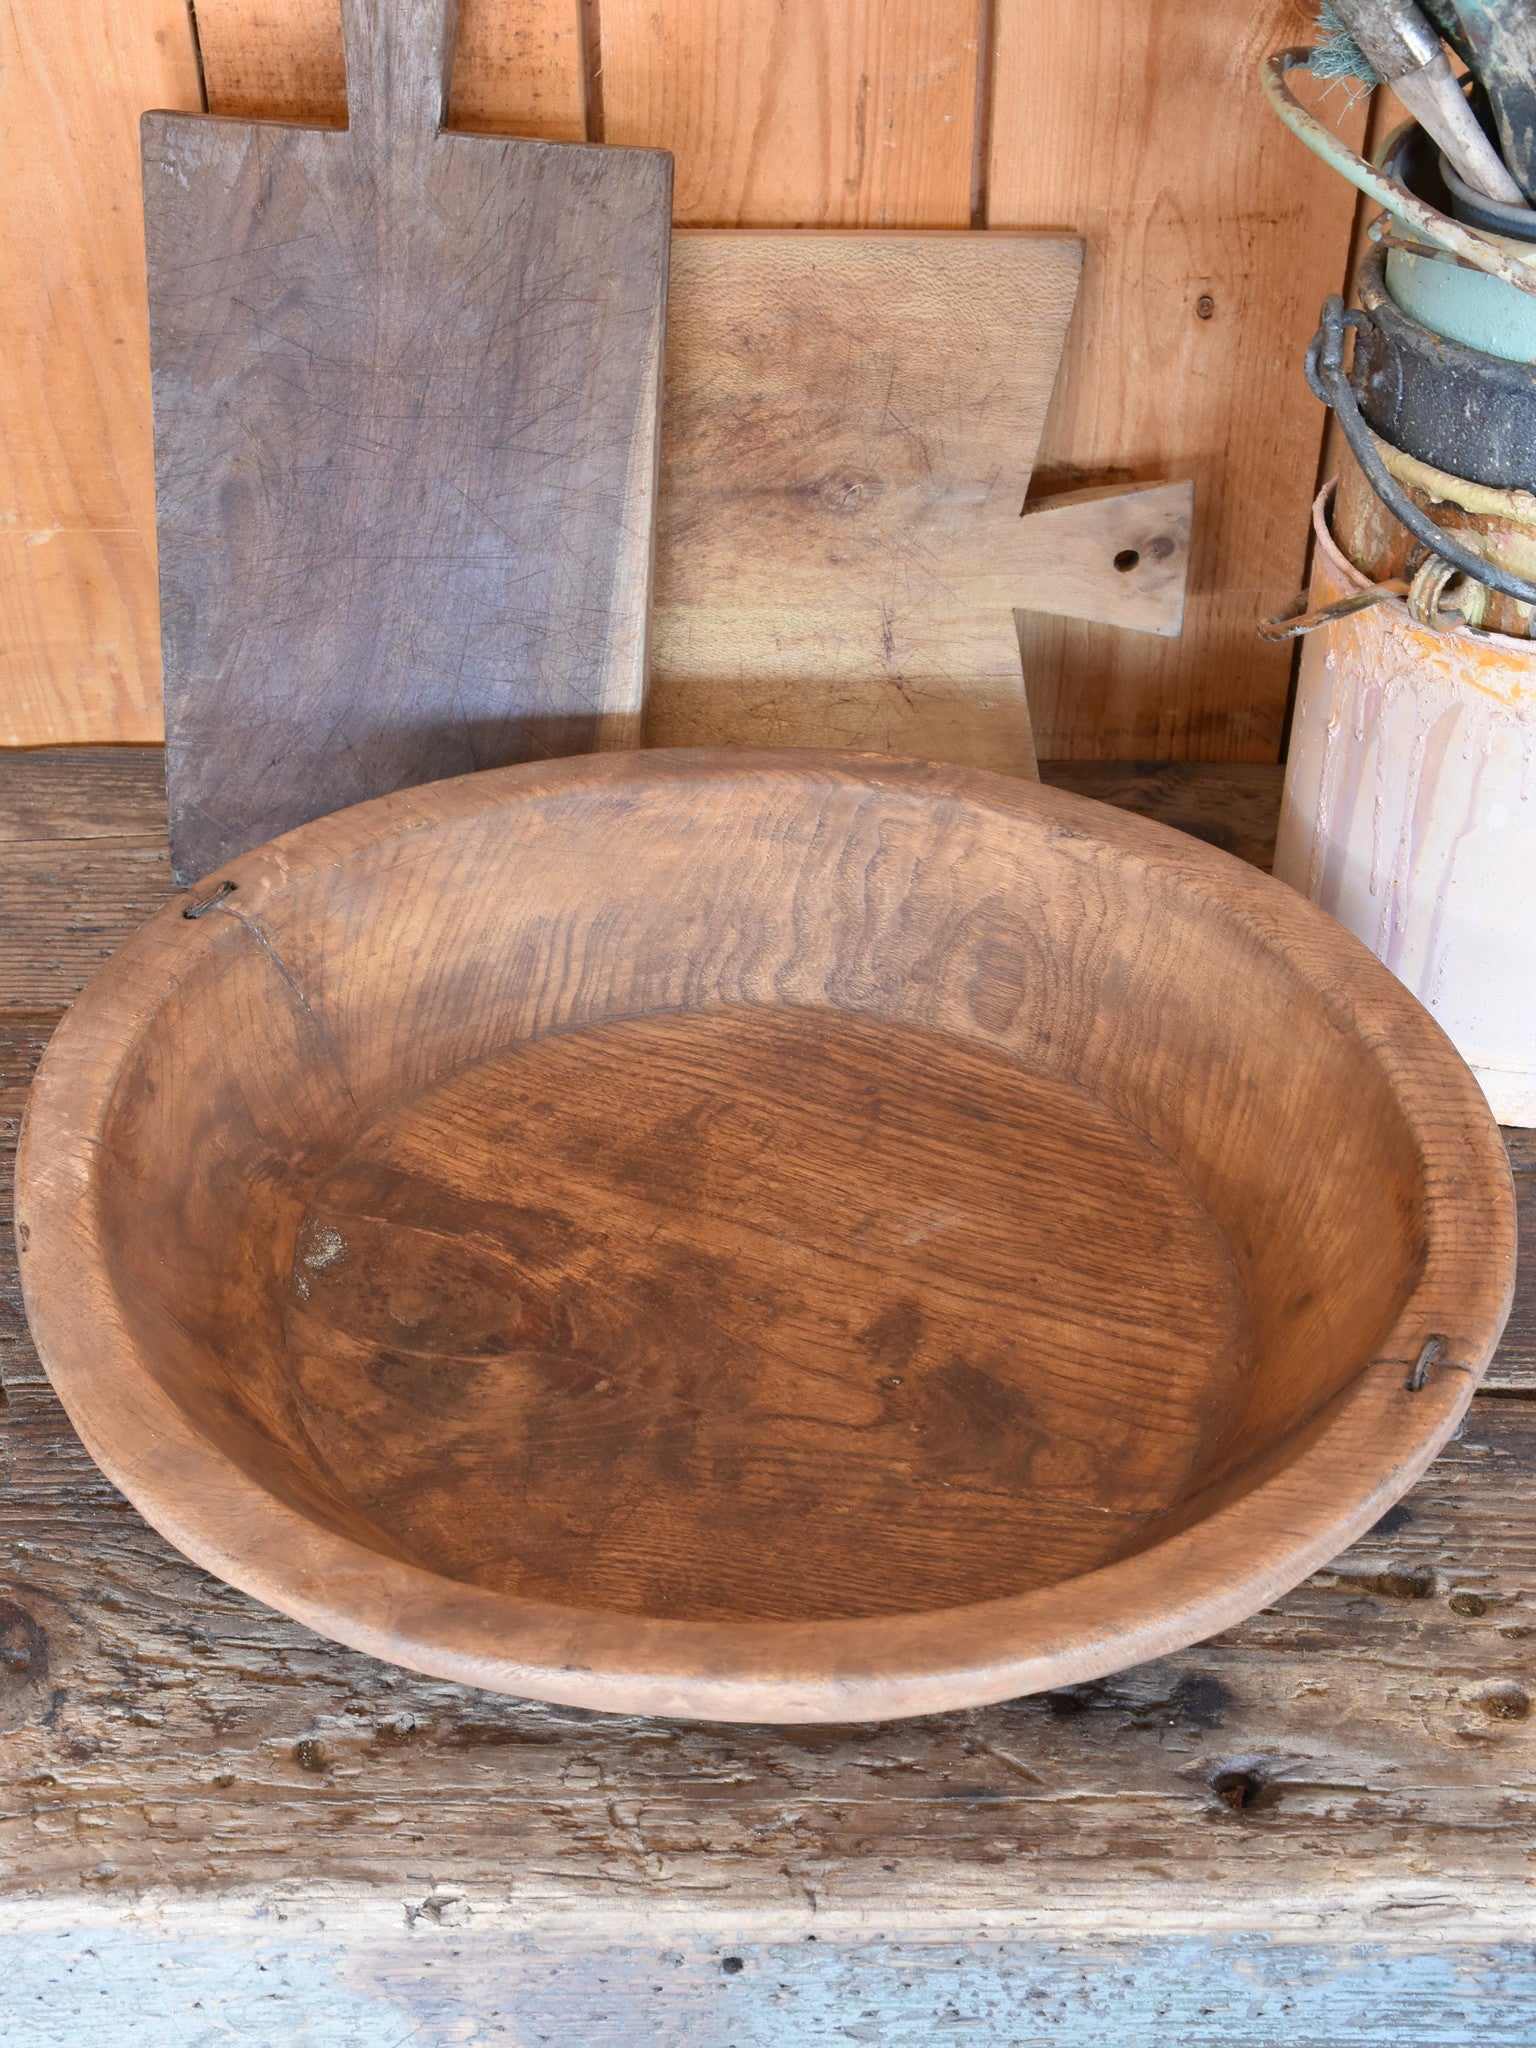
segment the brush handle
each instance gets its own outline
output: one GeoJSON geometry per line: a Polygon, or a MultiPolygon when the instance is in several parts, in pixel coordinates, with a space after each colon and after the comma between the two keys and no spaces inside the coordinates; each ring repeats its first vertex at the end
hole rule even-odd
{"type": "Polygon", "coordinates": [[[1394,85],[1399,78],[1429,66],[1442,52],[1441,37],[1413,0],[1336,0],[1336,8],[1360,49],[1384,82],[1394,85]]]}
{"type": "Polygon", "coordinates": [[[1465,182],[1483,195],[1510,205],[1525,206],[1527,197],[1486,136],[1471,110],[1442,48],[1434,62],[1389,81],[1391,89],[1439,145],[1465,182]]]}
{"type": "Polygon", "coordinates": [[[1439,145],[1466,183],[1483,195],[1510,204],[1523,205],[1526,198],[1469,110],[1436,29],[1413,0],[1335,0],[1336,9],[1368,62],[1439,145]]]}

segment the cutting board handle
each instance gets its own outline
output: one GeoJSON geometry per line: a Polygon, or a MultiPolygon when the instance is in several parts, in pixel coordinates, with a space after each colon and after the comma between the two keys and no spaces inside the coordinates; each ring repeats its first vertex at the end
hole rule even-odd
{"type": "Polygon", "coordinates": [[[445,124],[458,0],[342,0],[349,128],[360,141],[381,148],[399,144],[408,136],[419,139],[435,136],[445,124]]]}

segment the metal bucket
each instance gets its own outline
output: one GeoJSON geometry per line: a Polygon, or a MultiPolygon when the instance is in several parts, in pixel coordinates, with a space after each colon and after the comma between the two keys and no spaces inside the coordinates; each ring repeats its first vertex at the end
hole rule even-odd
{"type": "Polygon", "coordinates": [[[1536,365],[1507,361],[1445,338],[1406,314],[1387,290],[1382,251],[1370,252],[1361,263],[1355,286],[1363,318],[1358,322],[1351,380],[1362,414],[1375,433],[1390,444],[1447,473],[1499,489],[1536,488],[1536,365]]]}
{"type": "MultiPolygon", "coordinates": [[[[1344,508],[1357,530],[1348,556],[1362,569],[1380,577],[1412,538],[1417,550],[1411,606],[1416,620],[1437,626],[1458,621],[1441,617],[1440,593],[1454,580],[1464,579],[1455,609],[1464,624],[1498,624],[1525,636],[1536,608],[1536,582],[1529,571],[1532,529],[1526,524],[1536,481],[1536,366],[1513,365],[1446,341],[1406,316],[1385,291],[1379,250],[1363,263],[1357,280],[1361,309],[1347,313],[1339,296],[1329,297],[1306,360],[1306,375],[1316,395],[1332,408],[1346,447],[1382,506],[1379,515],[1358,500],[1359,477],[1350,477],[1344,508]],[[1353,361],[1345,368],[1346,340],[1354,334],[1353,361]],[[1392,532],[1393,519],[1407,532],[1392,532]]],[[[1305,620],[1267,620],[1260,630],[1273,639],[1318,624],[1315,613],[1305,620]]]]}
{"type": "MultiPolygon", "coordinates": [[[[1416,624],[1401,600],[1387,600],[1311,633],[1304,645],[1274,872],[1334,915],[1369,946],[1430,1009],[1476,1074],[1495,1114],[1505,1124],[1536,1126],[1536,651],[1528,640],[1465,628],[1437,632],[1416,624]]],[[[1345,559],[1328,528],[1330,488],[1317,500],[1312,603],[1319,608],[1369,587],[1370,580],[1345,559]]]]}

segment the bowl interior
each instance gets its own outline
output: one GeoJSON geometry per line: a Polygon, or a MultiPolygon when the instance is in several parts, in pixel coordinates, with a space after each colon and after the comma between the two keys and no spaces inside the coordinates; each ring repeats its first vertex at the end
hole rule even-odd
{"type": "Polygon", "coordinates": [[[1379,1060],[1249,898],[1203,885],[1204,868],[1095,834],[1071,799],[1029,813],[870,777],[769,771],[545,787],[485,777],[506,794],[439,815],[427,805],[326,851],[322,827],[307,829],[304,860],[252,855],[205,918],[175,922],[176,968],[121,1062],[101,1136],[98,1222],[122,1317],[143,1358],[195,1428],[270,1492],[330,1529],[459,1581],[592,1611],[680,1619],[828,1619],[928,1612],[1058,1583],[1143,1548],[1232,1492],[1362,1370],[1413,1291],[1424,1257],[1416,1142],[1379,1060]]]}

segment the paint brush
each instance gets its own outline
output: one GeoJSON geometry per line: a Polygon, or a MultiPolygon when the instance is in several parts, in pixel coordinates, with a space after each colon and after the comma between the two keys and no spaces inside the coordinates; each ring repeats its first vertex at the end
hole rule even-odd
{"type": "MultiPolygon", "coordinates": [[[[1364,68],[1352,67],[1365,84],[1386,83],[1435,141],[1466,184],[1485,196],[1509,205],[1525,205],[1525,194],[1472,114],[1437,30],[1413,0],[1326,0],[1323,17],[1326,38],[1329,15],[1339,23],[1362,57],[1364,68]]],[[[1466,10],[1455,0],[1464,25],[1466,10]]]]}
{"type": "Polygon", "coordinates": [[[1528,199],[1536,196],[1536,9],[1529,0],[1454,0],[1472,71],[1486,93],[1501,142],[1504,160],[1528,199]]]}

